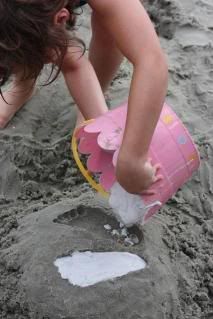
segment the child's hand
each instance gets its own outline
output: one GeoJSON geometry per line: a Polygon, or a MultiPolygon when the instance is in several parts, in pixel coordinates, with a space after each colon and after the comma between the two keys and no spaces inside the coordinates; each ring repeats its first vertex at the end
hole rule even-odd
{"type": "Polygon", "coordinates": [[[117,179],[120,184],[127,192],[136,194],[140,194],[145,192],[147,194],[153,194],[152,190],[147,192],[146,191],[152,184],[162,180],[162,175],[159,175],[158,172],[160,165],[158,164],[153,166],[151,163],[151,159],[138,158],[130,157],[124,159],[123,161],[122,156],[118,159],[116,170],[116,175],[117,179]]]}

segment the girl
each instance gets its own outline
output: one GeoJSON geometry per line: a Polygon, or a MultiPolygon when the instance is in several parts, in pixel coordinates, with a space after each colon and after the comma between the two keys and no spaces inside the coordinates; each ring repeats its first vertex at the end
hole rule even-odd
{"type": "Polygon", "coordinates": [[[92,37],[90,45],[89,59],[85,58],[81,41],[71,36],[67,28],[74,25],[76,6],[84,5],[86,1],[74,0],[0,0],[0,70],[1,86],[5,83],[10,75],[14,75],[13,85],[11,90],[1,94],[0,107],[0,127],[4,128],[13,116],[32,95],[36,78],[37,78],[45,63],[52,63],[51,81],[55,79],[59,72],[62,72],[69,90],[80,111],[78,119],[80,121],[82,115],[86,119],[94,118],[106,112],[107,108],[103,94],[114,76],[124,56],[133,64],[133,71],[128,102],[128,113],[124,136],[118,159],[116,170],[117,178],[120,183],[129,193],[140,193],[161,178],[157,173],[157,166],[153,167],[147,156],[148,149],[163,105],[167,88],[167,81],[168,73],[166,60],[151,22],[144,8],[139,0],[88,0],[87,2],[92,9],[91,23],[92,27],[92,37]]]}

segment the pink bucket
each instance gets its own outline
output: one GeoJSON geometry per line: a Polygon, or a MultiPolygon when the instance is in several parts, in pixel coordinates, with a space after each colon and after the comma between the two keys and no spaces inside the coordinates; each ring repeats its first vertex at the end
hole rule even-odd
{"type": "MultiPolygon", "coordinates": [[[[159,172],[163,177],[162,181],[155,184],[151,187],[157,194],[151,195],[141,196],[144,203],[148,206],[155,202],[163,204],[176,193],[179,188],[192,176],[193,172],[197,170],[200,162],[197,150],[187,130],[177,116],[168,105],[164,104],[160,118],[156,127],[150,147],[149,154],[153,164],[160,164],[161,168],[159,172]]],[[[75,135],[78,142],[78,153],[88,155],[87,162],[87,169],[90,177],[97,173],[99,177],[99,183],[102,187],[104,191],[109,192],[116,180],[115,173],[115,168],[125,126],[127,111],[127,104],[124,104],[119,107],[108,112],[95,120],[85,124],[75,135]]],[[[147,222],[159,209],[160,205],[156,205],[148,210],[143,218],[143,223],[147,222]]]]}

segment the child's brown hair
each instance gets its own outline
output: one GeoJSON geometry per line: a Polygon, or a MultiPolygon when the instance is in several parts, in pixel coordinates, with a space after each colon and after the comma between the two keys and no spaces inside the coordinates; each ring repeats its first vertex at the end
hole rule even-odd
{"type": "MultiPolygon", "coordinates": [[[[76,38],[72,38],[68,31],[63,28],[59,25],[54,24],[54,17],[59,10],[66,7],[70,13],[70,19],[66,26],[73,27],[75,19],[74,10],[80,0],[0,0],[0,87],[4,84],[17,67],[22,71],[22,80],[30,78],[35,79],[37,78],[44,65],[48,60],[48,52],[53,52],[56,57],[58,69],[52,79],[49,83],[55,79],[59,73],[68,46],[72,46],[76,38]]],[[[52,71],[50,77],[53,75],[55,65],[52,65],[52,71]]]]}

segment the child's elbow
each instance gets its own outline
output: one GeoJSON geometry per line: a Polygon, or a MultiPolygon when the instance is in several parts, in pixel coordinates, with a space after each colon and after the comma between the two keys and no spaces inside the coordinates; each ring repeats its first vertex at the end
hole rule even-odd
{"type": "Polygon", "coordinates": [[[167,58],[164,52],[162,50],[154,59],[155,70],[157,71],[160,78],[161,78],[162,84],[164,84],[166,87],[168,83],[169,70],[167,58]]]}
{"type": "Polygon", "coordinates": [[[167,83],[168,81],[168,62],[167,57],[163,50],[161,48],[155,49],[150,49],[146,51],[148,52],[143,52],[139,57],[139,54],[133,63],[134,68],[140,68],[142,73],[145,70],[151,75],[160,77],[163,82],[167,83]]]}
{"type": "Polygon", "coordinates": [[[164,80],[167,84],[168,80],[168,62],[166,54],[162,51],[164,50],[157,50],[159,51],[152,53],[154,54],[150,54],[150,62],[154,71],[154,72],[158,73],[158,74],[161,78],[164,83],[164,80]]]}
{"type": "Polygon", "coordinates": [[[168,62],[166,54],[162,51],[160,51],[155,60],[156,60],[156,65],[158,65],[162,73],[164,74],[166,79],[168,80],[168,62]]]}
{"type": "Polygon", "coordinates": [[[147,62],[146,66],[147,65],[149,69],[149,75],[153,77],[160,82],[162,87],[167,87],[168,83],[168,63],[166,54],[162,51],[164,50],[157,50],[156,52],[150,53],[147,62]]]}
{"type": "Polygon", "coordinates": [[[83,53],[81,51],[77,52],[79,51],[74,52],[70,50],[69,49],[63,60],[63,62],[61,68],[62,72],[65,73],[69,72],[74,72],[80,68],[84,62],[85,61],[85,57],[83,53]]]}

